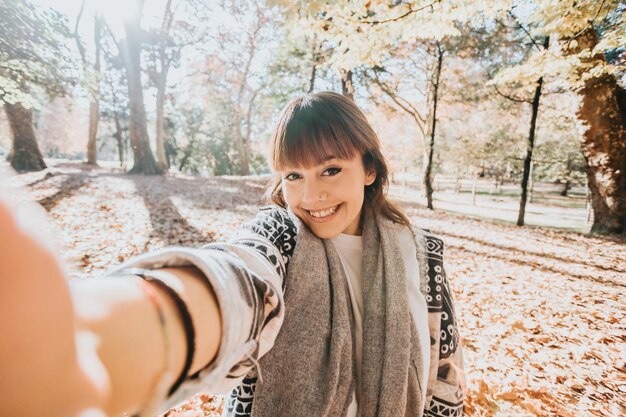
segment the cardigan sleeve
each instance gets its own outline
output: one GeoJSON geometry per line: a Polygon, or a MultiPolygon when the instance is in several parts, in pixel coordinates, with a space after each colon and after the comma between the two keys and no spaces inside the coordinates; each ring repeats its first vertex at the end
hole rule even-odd
{"type": "Polygon", "coordinates": [[[458,417],[463,415],[463,405],[465,393],[465,377],[463,359],[463,352],[459,334],[453,297],[443,263],[444,247],[443,241],[429,232],[424,230],[426,261],[426,296],[429,314],[429,324],[431,339],[431,363],[428,381],[425,416],[443,416],[458,417]]]}
{"type": "Polygon", "coordinates": [[[209,366],[186,381],[161,407],[164,411],[199,392],[225,393],[236,387],[255,365],[258,359],[271,348],[283,322],[284,312],[283,288],[287,265],[295,246],[296,227],[286,210],[275,206],[261,208],[254,220],[244,223],[233,237],[224,243],[212,243],[199,248],[172,247],[163,249],[136,257],[117,268],[112,273],[131,268],[157,269],[157,268],[193,265],[203,273],[213,287],[221,312],[223,333],[217,357],[209,366]]]}

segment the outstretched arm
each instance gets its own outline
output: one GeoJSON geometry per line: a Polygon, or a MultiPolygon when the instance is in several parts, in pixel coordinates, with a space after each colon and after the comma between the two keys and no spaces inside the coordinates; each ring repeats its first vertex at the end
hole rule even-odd
{"type": "MultiPolygon", "coordinates": [[[[29,217],[27,222],[20,222],[20,216],[0,201],[0,323],[0,415],[23,416],[78,416],[87,409],[102,411],[102,415],[114,416],[126,412],[136,412],[150,399],[162,377],[166,361],[166,350],[155,302],[160,305],[170,337],[172,358],[171,372],[175,377],[181,370],[187,348],[181,319],[172,301],[162,290],[155,288],[156,300],[152,300],[141,287],[140,279],[131,276],[123,278],[104,278],[74,282],[69,286],[58,261],[47,244],[36,235],[41,225],[29,217]]],[[[195,325],[196,335],[196,354],[190,373],[202,368],[215,357],[221,336],[221,319],[215,296],[202,282],[203,276],[193,267],[162,269],[159,274],[186,302],[195,325]]]]}
{"type": "MultiPolygon", "coordinates": [[[[180,315],[171,298],[160,288],[153,286],[157,300],[150,300],[141,286],[141,278],[132,276],[119,276],[73,282],[71,286],[79,326],[86,328],[99,337],[98,354],[108,372],[111,395],[106,407],[109,416],[117,416],[124,412],[135,412],[142,409],[155,393],[167,366],[167,354],[171,355],[172,361],[169,365],[171,377],[166,384],[169,389],[182,370],[187,350],[185,333],[180,315]],[[165,342],[156,305],[160,305],[166,329],[169,334],[169,343],[165,342]]],[[[215,296],[203,283],[204,276],[194,267],[156,269],[154,274],[176,291],[186,303],[193,322],[195,333],[195,354],[188,376],[209,364],[216,355],[221,337],[221,324],[219,308],[215,296]]]]}

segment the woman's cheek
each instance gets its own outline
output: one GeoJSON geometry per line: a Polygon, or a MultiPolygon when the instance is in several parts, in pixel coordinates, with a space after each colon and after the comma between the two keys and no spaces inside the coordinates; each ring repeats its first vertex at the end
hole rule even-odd
{"type": "Polygon", "coordinates": [[[297,193],[293,185],[286,182],[283,182],[282,187],[282,191],[284,199],[288,206],[292,208],[296,207],[298,204],[297,197],[297,193]]]}

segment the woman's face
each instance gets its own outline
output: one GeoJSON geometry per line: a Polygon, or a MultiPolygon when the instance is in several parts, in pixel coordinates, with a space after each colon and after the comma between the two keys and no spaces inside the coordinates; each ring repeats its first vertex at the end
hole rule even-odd
{"type": "Polygon", "coordinates": [[[366,173],[360,153],[349,159],[339,159],[330,154],[324,162],[311,168],[297,167],[286,167],[278,172],[282,178],[282,187],[283,195],[287,204],[291,209],[310,229],[318,238],[331,238],[343,233],[354,235],[360,235],[360,216],[364,198],[364,187],[373,183],[376,177],[375,171],[366,173]]]}

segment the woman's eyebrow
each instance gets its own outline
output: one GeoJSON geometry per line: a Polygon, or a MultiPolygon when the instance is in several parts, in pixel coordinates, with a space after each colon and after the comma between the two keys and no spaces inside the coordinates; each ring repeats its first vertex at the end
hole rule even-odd
{"type": "Polygon", "coordinates": [[[322,162],[326,162],[333,159],[337,159],[337,157],[333,155],[329,155],[325,157],[322,161],[322,162]]]}

